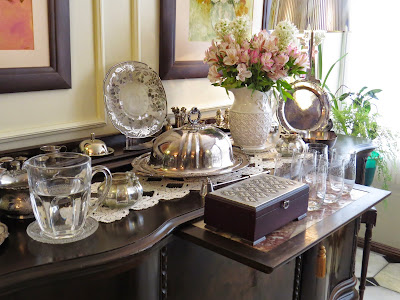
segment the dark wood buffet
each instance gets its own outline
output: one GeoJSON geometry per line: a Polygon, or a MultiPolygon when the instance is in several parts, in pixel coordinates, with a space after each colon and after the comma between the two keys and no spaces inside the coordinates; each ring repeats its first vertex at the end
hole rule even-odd
{"type": "MultiPolygon", "coordinates": [[[[15,220],[0,216],[0,220],[8,226],[10,235],[0,247],[0,299],[185,299],[300,299],[304,300],[321,299],[358,299],[356,279],[354,275],[355,254],[361,215],[388,196],[390,192],[360,185],[355,185],[360,196],[336,211],[312,222],[313,214],[306,217],[307,227],[293,221],[291,225],[297,231],[278,245],[264,251],[202,227],[204,199],[195,191],[180,199],[161,201],[155,206],[139,211],[131,211],[124,219],[108,224],[100,223],[99,229],[91,236],[81,241],[63,245],[53,245],[36,242],[26,235],[26,227],[31,221],[15,220]],[[327,272],[319,272],[322,263],[327,272]],[[321,248],[326,252],[326,259],[321,254],[321,248]]],[[[114,136],[105,141],[116,150],[113,156],[93,160],[93,164],[103,164],[114,170],[130,169],[131,158],[146,151],[122,152],[121,136],[114,136]]],[[[350,140],[338,140],[338,147],[352,147],[359,151],[361,162],[373,147],[367,144],[357,144],[350,140]]],[[[22,148],[19,153],[30,151],[22,148]]]]}

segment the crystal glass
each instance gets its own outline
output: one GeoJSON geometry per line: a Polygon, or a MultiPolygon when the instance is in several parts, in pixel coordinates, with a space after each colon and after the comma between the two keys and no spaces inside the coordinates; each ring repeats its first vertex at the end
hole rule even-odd
{"type": "Polygon", "coordinates": [[[310,151],[314,151],[318,153],[318,154],[322,154],[327,160],[328,156],[328,145],[320,143],[308,143],[310,144],[306,144],[307,148],[307,151],[312,152],[310,151]]]}
{"type": "Polygon", "coordinates": [[[334,203],[338,201],[341,197],[343,193],[344,185],[344,166],[345,160],[343,156],[338,154],[335,149],[330,151],[330,158],[329,160],[327,192],[324,202],[327,203],[334,203]]]}
{"type": "MultiPolygon", "coordinates": [[[[27,170],[31,202],[38,227],[40,228],[40,232],[32,231],[32,226],[28,228],[27,232],[31,237],[38,236],[39,239],[42,236],[49,239],[69,239],[83,234],[85,223],[88,219],[88,214],[95,210],[104,199],[111,185],[111,174],[109,170],[102,166],[97,166],[91,167],[91,158],[87,155],[76,153],[62,152],[64,153],[52,153],[39,155],[29,159],[24,163],[23,168],[27,170]],[[91,179],[98,172],[104,173],[106,182],[104,192],[98,199],[91,198],[91,179]]],[[[90,228],[98,228],[94,226],[90,228]]]]}
{"type": "Polygon", "coordinates": [[[301,177],[301,181],[308,184],[310,188],[309,194],[308,211],[312,211],[320,209],[324,201],[326,193],[326,190],[328,166],[327,160],[325,156],[321,154],[316,153],[314,150],[310,152],[305,152],[302,160],[301,177]]]}
{"type": "Polygon", "coordinates": [[[349,194],[353,188],[355,183],[356,177],[356,152],[351,152],[353,153],[346,154],[344,157],[344,181],[343,194],[349,194]]]}
{"type": "Polygon", "coordinates": [[[280,153],[277,153],[275,157],[275,162],[274,175],[280,177],[300,181],[301,173],[301,167],[303,152],[301,151],[294,150],[291,158],[282,157],[284,156],[280,153]]]}

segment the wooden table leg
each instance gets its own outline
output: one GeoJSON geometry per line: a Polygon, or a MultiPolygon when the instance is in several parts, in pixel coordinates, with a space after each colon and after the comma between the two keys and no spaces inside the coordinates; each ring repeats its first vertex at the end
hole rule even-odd
{"type": "Polygon", "coordinates": [[[366,223],[366,228],[364,242],[361,274],[359,290],[359,299],[362,300],[364,295],[366,281],[368,265],[370,253],[372,233],[372,228],[376,225],[376,221],[377,213],[376,209],[374,207],[362,215],[361,219],[361,223],[366,223]]]}

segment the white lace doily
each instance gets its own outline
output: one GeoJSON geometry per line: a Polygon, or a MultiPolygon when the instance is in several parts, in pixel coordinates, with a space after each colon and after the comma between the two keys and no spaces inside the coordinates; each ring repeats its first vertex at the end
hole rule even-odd
{"type": "MultiPolygon", "coordinates": [[[[141,201],[132,206],[119,209],[113,209],[106,207],[99,207],[92,215],[98,222],[109,223],[120,220],[129,214],[129,210],[142,210],[156,205],[161,199],[166,200],[174,199],[183,197],[191,191],[200,191],[203,181],[207,178],[186,178],[180,179],[158,178],[139,177],[141,185],[142,184],[144,195],[141,201]]],[[[209,177],[214,184],[225,182],[241,178],[247,175],[255,175],[270,169],[274,169],[274,158],[276,154],[276,150],[274,148],[266,152],[256,153],[249,155],[249,166],[234,172],[217,176],[209,177]]],[[[97,194],[98,182],[92,185],[92,192],[97,194]]]]}

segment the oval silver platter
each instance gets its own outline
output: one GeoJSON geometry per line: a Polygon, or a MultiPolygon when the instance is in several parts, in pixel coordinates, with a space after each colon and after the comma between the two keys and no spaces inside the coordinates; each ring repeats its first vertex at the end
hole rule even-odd
{"type": "Polygon", "coordinates": [[[214,176],[228,173],[237,171],[249,165],[249,160],[247,155],[240,150],[233,148],[234,163],[232,166],[225,168],[210,171],[202,170],[198,172],[188,171],[164,171],[161,167],[148,164],[151,152],[146,153],[134,159],[132,162],[133,171],[138,175],[149,177],[160,177],[175,178],[198,177],[203,177],[214,176]]]}

